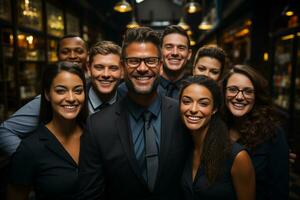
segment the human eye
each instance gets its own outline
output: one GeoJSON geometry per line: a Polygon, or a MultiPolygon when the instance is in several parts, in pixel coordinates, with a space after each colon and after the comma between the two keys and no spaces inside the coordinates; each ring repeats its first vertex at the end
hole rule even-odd
{"type": "Polygon", "coordinates": [[[236,93],[238,90],[238,88],[234,86],[229,86],[231,87],[227,87],[227,90],[231,93],[236,93]]]}
{"type": "Polygon", "coordinates": [[[99,64],[97,64],[93,66],[95,70],[96,69],[97,71],[101,71],[104,70],[104,66],[99,64]]]}
{"type": "Polygon", "coordinates": [[[218,70],[212,70],[211,73],[215,75],[217,75],[221,72],[218,70]]]}
{"type": "Polygon", "coordinates": [[[203,66],[199,66],[196,68],[200,71],[205,71],[207,69],[203,66]]]}
{"type": "Polygon", "coordinates": [[[84,91],[82,86],[79,86],[74,89],[74,93],[79,95],[83,93],[83,91],[84,91]]]}
{"type": "Polygon", "coordinates": [[[155,67],[158,62],[158,58],[154,57],[150,57],[145,59],[146,63],[153,66],[154,65],[155,65],[155,67]]]}
{"type": "Polygon", "coordinates": [[[118,66],[112,65],[114,66],[109,66],[109,70],[113,71],[117,71],[121,68],[118,66]]]}
{"type": "Polygon", "coordinates": [[[61,49],[60,53],[63,54],[67,54],[71,51],[69,49],[65,48],[63,49],[61,49]]]}
{"type": "Polygon", "coordinates": [[[140,64],[140,58],[127,58],[127,64],[132,66],[136,66],[140,64]]]}
{"type": "Polygon", "coordinates": [[[67,91],[66,90],[64,87],[56,87],[54,91],[58,94],[62,95],[63,94],[67,91]]]}
{"type": "Polygon", "coordinates": [[[252,95],[254,93],[254,89],[250,88],[244,88],[243,91],[244,94],[247,95],[252,95]]]}
{"type": "Polygon", "coordinates": [[[179,45],[178,48],[179,50],[184,51],[188,48],[187,47],[183,45],[179,45]]]}
{"type": "Polygon", "coordinates": [[[165,45],[164,44],[164,48],[168,50],[171,50],[173,47],[173,45],[169,44],[165,45]]]}
{"type": "Polygon", "coordinates": [[[79,54],[83,54],[84,53],[84,49],[82,48],[77,48],[76,47],[75,52],[79,54]]]}
{"type": "Polygon", "coordinates": [[[181,102],[185,105],[187,105],[191,103],[191,99],[188,97],[182,97],[182,98],[181,102]]]}

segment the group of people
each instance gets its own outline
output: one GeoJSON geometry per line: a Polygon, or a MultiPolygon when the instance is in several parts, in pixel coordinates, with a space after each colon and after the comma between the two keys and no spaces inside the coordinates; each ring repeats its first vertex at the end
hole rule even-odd
{"type": "Polygon", "coordinates": [[[34,190],[35,199],[176,199],[180,200],[209,199],[232,199],[247,200],[288,199],[288,145],[277,114],[267,93],[267,82],[255,69],[245,65],[234,65],[225,70],[226,52],[217,46],[204,46],[198,49],[194,59],[192,76],[185,76],[185,67],[192,56],[188,34],[178,26],[172,25],[166,28],[161,35],[150,28],[144,27],[126,30],[121,47],[111,41],[102,41],[95,44],[88,51],[86,43],[78,36],[68,35],[60,39],[58,50],[59,63],[45,67],[42,79],[41,94],[20,109],[0,125],[0,136],[1,166],[5,166],[9,169],[8,184],[6,192],[7,200],[29,199],[29,193],[34,190]]]}

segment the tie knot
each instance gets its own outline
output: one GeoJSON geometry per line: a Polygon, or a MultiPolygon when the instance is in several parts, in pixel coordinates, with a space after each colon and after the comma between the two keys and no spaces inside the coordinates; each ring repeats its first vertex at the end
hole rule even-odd
{"type": "Polygon", "coordinates": [[[145,122],[149,123],[151,119],[152,113],[148,111],[146,111],[145,113],[144,111],[143,117],[145,122]]]}

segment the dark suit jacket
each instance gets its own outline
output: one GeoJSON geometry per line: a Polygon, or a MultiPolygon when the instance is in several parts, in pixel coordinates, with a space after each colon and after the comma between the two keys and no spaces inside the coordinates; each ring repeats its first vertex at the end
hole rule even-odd
{"type": "Polygon", "coordinates": [[[81,152],[80,159],[79,182],[81,194],[81,199],[99,199],[103,193],[105,185],[105,194],[107,199],[157,199],[182,199],[180,187],[180,181],[184,165],[187,152],[187,147],[189,143],[187,134],[180,120],[178,105],[174,100],[166,97],[162,97],[162,109],[161,136],[159,158],[159,167],[155,187],[153,192],[149,191],[146,183],[143,178],[136,159],[133,146],[129,124],[129,117],[125,98],[100,112],[94,114],[89,117],[87,124],[87,129],[82,138],[81,152]]]}

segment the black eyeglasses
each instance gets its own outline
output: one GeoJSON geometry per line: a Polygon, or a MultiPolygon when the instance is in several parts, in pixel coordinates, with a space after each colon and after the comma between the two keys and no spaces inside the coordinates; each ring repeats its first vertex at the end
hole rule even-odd
{"type": "Polygon", "coordinates": [[[126,65],[131,68],[135,68],[139,67],[142,61],[144,62],[147,67],[152,68],[157,67],[160,62],[160,58],[158,57],[147,57],[143,58],[137,57],[128,57],[124,59],[126,65]]]}
{"type": "Polygon", "coordinates": [[[253,99],[254,97],[255,90],[251,88],[248,88],[240,89],[236,86],[228,86],[230,87],[226,87],[227,95],[227,96],[235,98],[233,97],[236,97],[239,93],[240,92],[241,92],[245,99],[253,99]]]}

